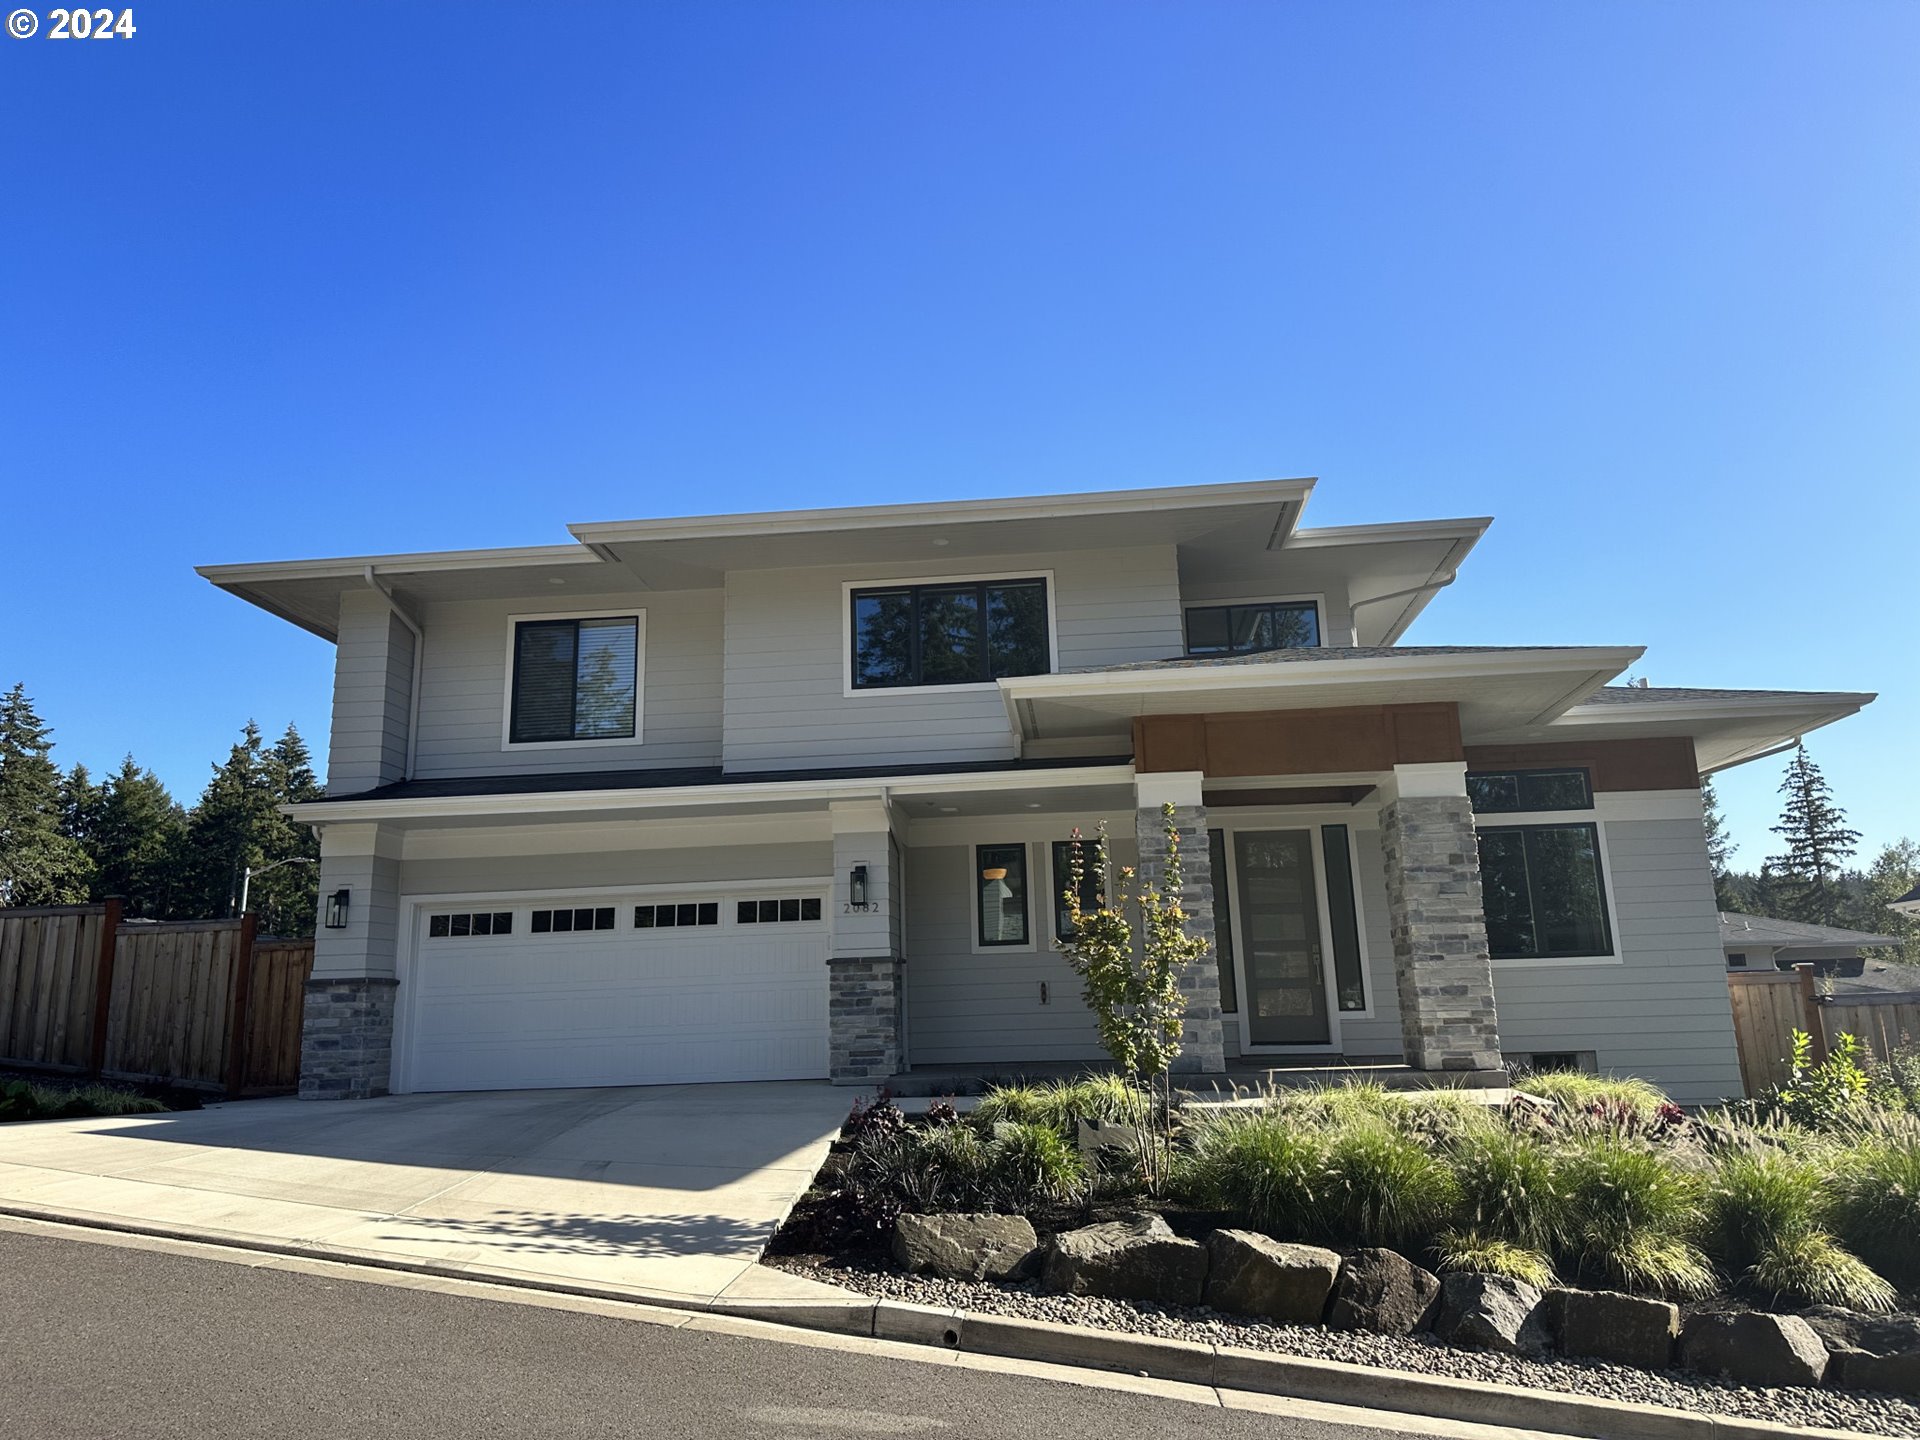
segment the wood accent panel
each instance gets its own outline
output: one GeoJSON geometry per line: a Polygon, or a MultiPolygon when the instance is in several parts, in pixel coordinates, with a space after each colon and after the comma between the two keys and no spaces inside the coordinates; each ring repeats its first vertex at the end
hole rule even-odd
{"type": "Polygon", "coordinates": [[[1384,771],[1398,764],[1458,761],[1465,758],[1456,704],[1442,702],[1306,710],[1137,717],[1134,722],[1134,762],[1137,772],[1196,771],[1216,777],[1333,774],[1384,771]]]}
{"type": "Polygon", "coordinates": [[[1468,746],[1465,753],[1470,770],[1491,770],[1577,767],[1589,770],[1595,792],[1695,789],[1699,783],[1698,766],[1691,737],[1660,737],[1599,741],[1486,746],[1468,746]]]}

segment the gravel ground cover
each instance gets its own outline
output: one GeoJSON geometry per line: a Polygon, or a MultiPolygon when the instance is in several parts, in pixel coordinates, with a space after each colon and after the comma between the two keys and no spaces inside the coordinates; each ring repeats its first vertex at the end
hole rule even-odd
{"type": "Polygon", "coordinates": [[[864,1264],[822,1266],[796,1257],[769,1257],[770,1264],[882,1299],[1258,1350],[1450,1377],[1583,1394],[1615,1400],[1881,1436],[1920,1437],[1920,1404],[1892,1395],[1802,1387],[1769,1389],[1735,1386],[1676,1370],[1653,1372],[1583,1360],[1532,1360],[1452,1348],[1426,1336],[1408,1338],[1272,1324],[1210,1310],[1043,1293],[1034,1282],[1006,1283],[947,1281],[864,1264]]]}

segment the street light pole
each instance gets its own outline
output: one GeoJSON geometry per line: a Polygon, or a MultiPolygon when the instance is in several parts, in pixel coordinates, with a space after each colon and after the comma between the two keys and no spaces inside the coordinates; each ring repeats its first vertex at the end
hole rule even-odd
{"type": "Polygon", "coordinates": [[[251,880],[257,875],[262,875],[286,865],[310,865],[318,862],[308,857],[288,857],[268,865],[256,868],[251,866],[245,867],[243,873],[243,884],[240,896],[239,913],[243,916],[247,910],[251,880]]]}

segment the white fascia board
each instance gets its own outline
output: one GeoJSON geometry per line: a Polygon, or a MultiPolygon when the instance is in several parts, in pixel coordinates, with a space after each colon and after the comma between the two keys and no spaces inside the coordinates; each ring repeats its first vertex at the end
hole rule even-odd
{"type": "Polygon", "coordinates": [[[1611,702],[1572,706],[1553,723],[1588,725],[1645,721],[1737,720],[1772,714],[1823,716],[1820,725],[1856,712],[1877,698],[1877,692],[1808,692],[1788,697],[1776,695],[1698,700],[1611,702]]]}
{"type": "Polygon", "coordinates": [[[218,586],[227,587],[261,581],[323,579],[363,579],[368,569],[377,574],[404,574],[503,568],[603,563],[598,555],[579,544],[394,554],[305,560],[195,566],[196,573],[218,586]]]}
{"type": "Polygon", "coordinates": [[[1286,546],[1290,549],[1331,548],[1358,544],[1451,539],[1476,542],[1493,523],[1493,518],[1485,516],[1358,525],[1303,528],[1296,530],[1286,546]]]}
{"type": "Polygon", "coordinates": [[[937,502],[573,524],[568,531],[584,544],[597,544],[818,533],[1104,514],[1148,513],[1268,501],[1303,505],[1316,482],[1309,478],[982,500],[937,502]]]}
{"type": "MultiPolygon", "coordinates": [[[[1067,698],[1131,692],[1162,693],[1201,690],[1269,688],[1290,681],[1360,681],[1382,679],[1440,679],[1559,671],[1609,677],[1619,674],[1644,654],[1644,647],[1569,647],[1558,649],[1512,651],[1495,654],[1453,654],[1437,656],[1380,656],[1208,667],[1203,665],[1163,670],[1120,670],[1004,678],[996,682],[1013,699],[1067,698]]],[[[1588,693],[1604,681],[1582,679],[1580,693],[1588,693]]]]}
{"type": "Polygon", "coordinates": [[[893,795],[1010,789],[1024,790],[1106,784],[1132,784],[1134,773],[1131,763],[1054,769],[926,775],[878,776],[857,781],[831,780],[717,784],[633,789],[305,802],[280,806],[278,812],[309,825],[359,820],[492,817],[713,805],[733,808],[803,799],[823,802],[884,799],[893,795]]]}

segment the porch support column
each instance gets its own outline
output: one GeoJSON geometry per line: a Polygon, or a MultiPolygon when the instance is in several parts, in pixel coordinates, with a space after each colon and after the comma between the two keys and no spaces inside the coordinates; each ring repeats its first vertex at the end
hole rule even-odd
{"type": "Polygon", "coordinates": [[[1386,786],[1381,821],[1396,977],[1406,1062],[1418,1071],[1499,1072],[1502,1062],[1472,809],[1466,791],[1464,761],[1396,765],[1386,786]]]}
{"type": "Polygon", "coordinates": [[[299,1096],[302,1100],[366,1098],[388,1094],[395,1003],[401,836],[392,825],[334,823],[321,827],[320,901],[313,972],[305,987],[299,1096]],[[326,898],[341,889],[349,892],[345,929],[325,928],[326,898]]]}
{"type": "Polygon", "coordinates": [[[1186,1001],[1180,1054],[1171,1068],[1180,1073],[1222,1073],[1225,1068],[1223,1017],[1216,957],[1211,953],[1214,937],[1213,886],[1206,814],[1202,801],[1202,772],[1150,772],[1136,777],[1136,832],[1141,880],[1158,883],[1164,871],[1167,848],[1163,807],[1171,802],[1180,850],[1182,885],[1179,897],[1186,917],[1184,930],[1207,941],[1209,953],[1179,973],[1179,984],[1186,1001]]]}
{"type": "Polygon", "coordinates": [[[877,1085],[906,1068],[903,959],[901,953],[903,892],[898,845],[893,836],[890,809],[885,797],[832,803],[834,881],[828,899],[831,923],[829,966],[829,1052],[831,1082],[837,1085],[877,1085]],[[849,912],[849,882],[855,866],[865,866],[867,910],[849,912]]]}

